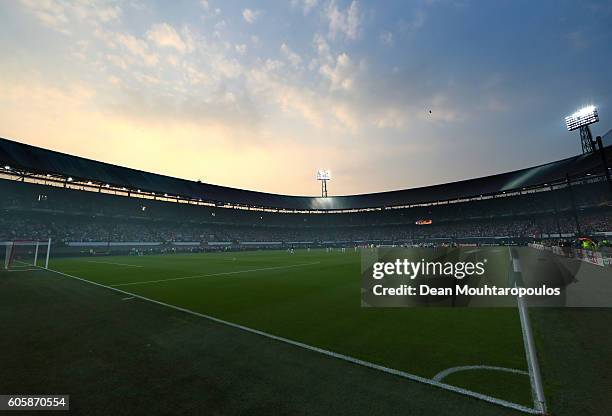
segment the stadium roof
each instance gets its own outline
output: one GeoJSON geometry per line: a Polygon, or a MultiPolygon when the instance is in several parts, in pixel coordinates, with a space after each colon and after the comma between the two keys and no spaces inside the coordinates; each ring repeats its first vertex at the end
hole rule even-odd
{"type": "MultiPolygon", "coordinates": [[[[0,163],[25,172],[40,174],[51,174],[74,178],[74,180],[87,181],[161,194],[167,193],[186,198],[224,204],[291,210],[342,210],[374,208],[421,204],[495,194],[550,184],[564,180],[567,175],[574,177],[604,173],[599,154],[581,155],[525,169],[484,177],[425,187],[366,194],[324,198],[280,195],[202,183],[142,171],[83,158],[0,138],[0,163]]],[[[607,146],[606,153],[609,160],[612,153],[611,148],[607,146]]]]}

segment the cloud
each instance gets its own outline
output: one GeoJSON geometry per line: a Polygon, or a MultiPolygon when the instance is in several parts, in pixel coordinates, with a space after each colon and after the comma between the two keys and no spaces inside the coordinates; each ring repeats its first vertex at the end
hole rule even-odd
{"type": "Polygon", "coordinates": [[[362,18],[358,2],[353,0],[349,6],[344,10],[338,8],[335,0],[332,0],[329,4],[326,10],[326,17],[328,21],[329,29],[329,35],[331,39],[335,39],[338,34],[342,34],[346,39],[353,40],[358,38],[362,18]]]}
{"type": "Polygon", "coordinates": [[[317,53],[319,61],[320,60],[323,62],[328,62],[333,59],[331,53],[330,47],[324,37],[316,33],[313,40],[317,53]]]}
{"type": "Polygon", "coordinates": [[[301,7],[302,10],[304,15],[308,15],[313,8],[317,6],[318,0],[292,0],[290,4],[294,7],[301,7]]]}
{"type": "Polygon", "coordinates": [[[57,0],[21,0],[21,4],[26,10],[32,14],[44,25],[59,32],[67,35],[72,34],[72,30],[68,30],[78,24],[82,24],[86,26],[96,26],[120,19],[122,12],[121,8],[116,5],[111,5],[102,1],[94,0],[75,2],[65,2],[57,0]]]}
{"type": "Polygon", "coordinates": [[[245,44],[238,44],[234,46],[235,49],[238,54],[242,55],[246,54],[247,50],[247,45],[245,44]]]}
{"type": "Polygon", "coordinates": [[[173,27],[166,23],[162,23],[158,24],[154,24],[146,34],[148,39],[160,47],[173,48],[181,53],[185,53],[187,48],[181,37],[173,27]]]}
{"type": "Polygon", "coordinates": [[[247,8],[242,10],[242,14],[243,18],[247,23],[252,24],[257,20],[261,13],[260,11],[247,8]]]}
{"type": "Polygon", "coordinates": [[[358,117],[355,116],[350,102],[344,103],[338,99],[329,95],[326,90],[322,91],[315,88],[305,86],[293,79],[294,71],[282,62],[273,60],[267,60],[247,73],[247,87],[256,101],[264,107],[271,109],[273,115],[280,110],[281,114],[275,116],[276,126],[281,126],[287,117],[294,120],[291,125],[295,125],[295,121],[305,123],[303,127],[313,127],[324,132],[334,132],[340,134],[353,131],[358,122],[358,117]]]}
{"type": "Polygon", "coordinates": [[[345,53],[338,55],[334,64],[325,64],[320,67],[319,72],[322,75],[330,81],[330,91],[341,90],[349,91],[353,88],[354,82],[354,75],[356,68],[349,55],[345,53]]]}
{"type": "Polygon", "coordinates": [[[294,52],[284,43],[283,42],[280,49],[283,54],[291,64],[295,67],[299,67],[302,61],[302,59],[299,55],[294,52]]]}
{"type": "Polygon", "coordinates": [[[204,12],[203,16],[201,17],[204,19],[211,17],[219,16],[221,13],[221,9],[219,8],[214,8],[210,5],[210,1],[206,0],[201,0],[200,3],[201,7],[204,12]]]}
{"type": "Polygon", "coordinates": [[[99,32],[102,37],[106,42],[107,46],[114,48],[118,45],[129,52],[132,55],[140,59],[142,63],[148,66],[153,66],[157,64],[159,60],[158,56],[156,54],[149,51],[148,45],[145,41],[130,34],[118,32],[99,32]]]}
{"type": "Polygon", "coordinates": [[[403,127],[407,124],[408,120],[408,115],[407,110],[393,107],[389,107],[384,109],[376,114],[373,118],[373,122],[376,127],[381,128],[393,128],[398,129],[403,127]]]}

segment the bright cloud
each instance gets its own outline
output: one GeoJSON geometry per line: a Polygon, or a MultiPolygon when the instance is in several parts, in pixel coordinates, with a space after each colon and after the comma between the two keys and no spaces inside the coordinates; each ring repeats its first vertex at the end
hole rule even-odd
{"type": "Polygon", "coordinates": [[[242,14],[243,18],[247,23],[252,24],[257,20],[261,13],[260,11],[254,10],[247,8],[242,10],[242,14]]]}
{"type": "Polygon", "coordinates": [[[154,24],[147,33],[147,38],[158,46],[161,47],[167,47],[176,49],[179,53],[184,53],[187,48],[181,37],[173,27],[166,23],[154,24]]]}
{"type": "Polygon", "coordinates": [[[330,90],[341,90],[350,91],[354,85],[354,77],[356,69],[354,64],[349,55],[345,53],[342,53],[337,56],[335,63],[331,64],[325,64],[320,67],[319,72],[330,81],[330,90]]]}
{"type": "Polygon", "coordinates": [[[358,2],[353,0],[345,10],[340,9],[337,5],[335,0],[332,0],[329,4],[326,10],[326,16],[328,20],[330,37],[333,39],[339,34],[350,40],[355,40],[358,36],[362,18],[358,2]]]}
{"type": "Polygon", "coordinates": [[[300,7],[305,15],[308,15],[313,8],[315,8],[318,3],[318,0],[292,0],[291,3],[293,7],[300,7]]]}
{"type": "Polygon", "coordinates": [[[296,53],[291,50],[285,43],[283,43],[280,49],[283,54],[287,59],[294,67],[298,67],[301,63],[302,62],[302,58],[296,53]]]}
{"type": "Polygon", "coordinates": [[[42,24],[59,32],[66,34],[71,34],[74,28],[71,23],[78,23],[96,26],[117,20],[121,17],[122,12],[120,7],[116,5],[111,5],[104,1],[94,0],[75,2],[56,0],[21,0],[22,6],[39,20],[42,24]]]}

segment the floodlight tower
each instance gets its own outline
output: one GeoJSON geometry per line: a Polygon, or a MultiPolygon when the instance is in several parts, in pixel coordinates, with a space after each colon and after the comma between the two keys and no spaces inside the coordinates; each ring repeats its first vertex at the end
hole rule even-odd
{"type": "Polygon", "coordinates": [[[331,173],[329,170],[325,169],[319,169],[316,174],[316,179],[320,181],[321,181],[321,197],[325,198],[328,196],[327,185],[327,181],[331,180],[331,173]]]}
{"type": "Polygon", "coordinates": [[[591,105],[583,108],[577,111],[573,114],[565,118],[565,120],[568,131],[579,129],[583,154],[594,152],[596,149],[594,141],[590,130],[589,125],[599,121],[598,113],[595,106],[591,105]]]}

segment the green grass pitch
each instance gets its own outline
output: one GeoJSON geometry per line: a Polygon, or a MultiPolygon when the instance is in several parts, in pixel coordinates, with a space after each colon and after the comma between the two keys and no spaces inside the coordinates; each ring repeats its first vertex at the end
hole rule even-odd
{"type": "MultiPolygon", "coordinates": [[[[78,277],[278,336],[430,379],[439,372],[452,367],[475,365],[497,366],[527,371],[527,367],[518,312],[515,308],[483,309],[457,308],[361,308],[360,303],[360,254],[351,249],[343,253],[338,250],[328,253],[323,250],[298,250],[293,254],[283,251],[264,251],[138,256],[88,257],[51,260],[50,268],[78,277]]],[[[529,376],[495,371],[465,371],[452,374],[443,382],[532,408],[529,376]]],[[[506,275],[510,266],[506,249],[488,251],[489,262],[493,261],[499,274],[506,275]]]]}

